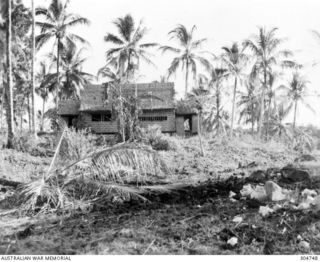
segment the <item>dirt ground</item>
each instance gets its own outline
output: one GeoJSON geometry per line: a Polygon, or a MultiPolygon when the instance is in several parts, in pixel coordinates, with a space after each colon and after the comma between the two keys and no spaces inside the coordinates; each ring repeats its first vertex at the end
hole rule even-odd
{"type": "MultiPolygon", "coordinates": [[[[298,244],[298,235],[310,244],[311,253],[320,254],[320,215],[308,210],[304,211],[283,207],[264,219],[258,212],[259,207],[270,203],[240,198],[240,190],[247,181],[247,175],[257,169],[266,170],[267,168],[283,166],[293,161],[297,155],[276,144],[262,145],[254,145],[247,141],[215,142],[205,144],[207,155],[200,158],[195,138],[181,142],[183,152],[161,152],[173,171],[168,180],[173,183],[184,181],[185,186],[172,192],[146,196],[151,202],[132,201],[120,204],[110,203],[95,206],[92,212],[86,213],[76,210],[70,214],[49,214],[36,217],[20,217],[17,213],[5,214],[9,209],[0,210],[0,250],[0,254],[216,254],[299,254],[303,253],[298,244]],[[227,244],[227,240],[235,236],[239,242],[233,247],[227,244]],[[239,216],[243,219],[241,223],[232,222],[235,216],[239,216]],[[235,200],[229,198],[230,191],[236,192],[235,200]]],[[[297,184],[280,184],[283,188],[319,189],[320,183],[316,177],[311,180],[297,184]]],[[[49,158],[40,160],[43,169],[47,167],[49,158]]]]}

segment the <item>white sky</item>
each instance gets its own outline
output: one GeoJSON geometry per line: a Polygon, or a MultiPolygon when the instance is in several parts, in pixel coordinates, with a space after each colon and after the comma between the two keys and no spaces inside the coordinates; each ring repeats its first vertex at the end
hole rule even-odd
{"type": "MultiPolygon", "coordinates": [[[[296,52],[296,57],[301,63],[305,63],[320,59],[320,43],[316,42],[309,30],[315,30],[320,31],[320,23],[319,18],[320,0],[182,0],[70,0],[69,11],[80,14],[91,20],[91,27],[82,26],[73,30],[91,42],[91,48],[89,52],[89,58],[84,68],[89,73],[96,74],[98,69],[104,65],[105,59],[104,55],[108,46],[102,39],[107,32],[116,32],[112,21],[128,13],[132,14],[136,21],[143,19],[145,25],[150,29],[145,39],[146,42],[157,42],[161,44],[168,44],[168,38],[167,33],[180,23],[189,28],[193,25],[197,25],[196,38],[206,37],[208,41],[202,48],[217,54],[221,53],[221,47],[236,41],[240,42],[257,31],[257,26],[279,27],[278,35],[289,39],[282,47],[289,48],[296,52]]],[[[144,77],[140,78],[139,82],[146,82],[160,79],[160,76],[165,74],[170,62],[171,55],[161,56],[159,52],[154,53],[158,53],[153,60],[158,68],[142,65],[140,72],[144,77]]],[[[299,124],[306,124],[310,123],[320,126],[320,98],[311,97],[307,99],[317,112],[317,116],[306,109],[301,109],[297,119],[299,124]]],[[[311,90],[317,90],[320,84],[320,66],[307,71],[311,90]]],[[[176,92],[181,96],[184,89],[184,83],[179,72],[176,79],[172,79],[175,83],[176,92]]],[[[46,5],[50,0],[35,0],[35,6],[46,5]]],[[[32,0],[24,0],[27,6],[32,0]]],[[[292,121],[290,115],[288,121],[292,121]]]]}

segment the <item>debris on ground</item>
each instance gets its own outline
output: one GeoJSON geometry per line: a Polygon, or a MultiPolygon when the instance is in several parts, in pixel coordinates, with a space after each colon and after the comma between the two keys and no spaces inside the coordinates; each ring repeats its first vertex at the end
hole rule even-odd
{"type": "Polygon", "coordinates": [[[298,246],[299,250],[305,253],[309,253],[310,251],[310,244],[306,241],[303,240],[299,242],[298,246]]]}
{"type": "Polygon", "coordinates": [[[317,192],[315,190],[305,189],[301,192],[302,197],[306,197],[310,196],[313,197],[317,196],[317,192]]]}
{"type": "Polygon", "coordinates": [[[307,171],[296,168],[289,165],[281,169],[281,182],[286,183],[294,183],[306,181],[310,181],[310,176],[308,172],[307,171]]]}
{"type": "Polygon", "coordinates": [[[282,193],[282,188],[274,182],[272,181],[267,181],[264,186],[267,197],[270,201],[281,201],[286,199],[286,195],[282,193]]]}
{"type": "Polygon", "coordinates": [[[236,245],[237,245],[238,241],[239,240],[235,237],[230,238],[227,242],[227,244],[233,247],[236,245]]]}
{"type": "Polygon", "coordinates": [[[260,206],[258,214],[259,213],[262,217],[266,217],[270,214],[274,212],[274,210],[268,206],[260,206]]]}
{"type": "Polygon", "coordinates": [[[312,203],[312,207],[314,212],[319,212],[320,210],[320,196],[316,196],[314,199],[314,201],[312,203]]]}
{"type": "Polygon", "coordinates": [[[231,191],[229,193],[229,198],[232,198],[236,196],[237,194],[235,192],[231,191]]]}
{"type": "Polygon", "coordinates": [[[235,216],[232,221],[233,222],[239,224],[243,221],[243,218],[240,216],[235,216]]]}

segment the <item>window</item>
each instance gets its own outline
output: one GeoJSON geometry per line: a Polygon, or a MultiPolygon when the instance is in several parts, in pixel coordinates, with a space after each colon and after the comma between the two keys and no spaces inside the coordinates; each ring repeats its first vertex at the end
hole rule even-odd
{"type": "Polygon", "coordinates": [[[106,122],[111,121],[111,113],[106,113],[104,114],[92,114],[92,121],[95,122],[106,122]]]}
{"type": "Polygon", "coordinates": [[[151,122],[156,121],[167,121],[167,116],[143,116],[138,118],[140,119],[138,120],[143,121],[147,121],[151,122]]]}
{"type": "Polygon", "coordinates": [[[99,114],[92,114],[92,121],[95,122],[100,122],[101,120],[101,115],[99,114]]]}
{"type": "Polygon", "coordinates": [[[107,114],[103,114],[102,117],[102,121],[111,121],[111,113],[105,113],[107,114]]]}

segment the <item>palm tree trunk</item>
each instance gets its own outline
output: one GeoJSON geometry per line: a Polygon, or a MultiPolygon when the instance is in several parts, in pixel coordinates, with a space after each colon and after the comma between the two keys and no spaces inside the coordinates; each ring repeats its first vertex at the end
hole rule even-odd
{"type": "Polygon", "coordinates": [[[294,109],[294,113],[293,128],[294,133],[295,131],[296,122],[297,108],[297,101],[295,101],[294,109]]]}
{"type": "Polygon", "coordinates": [[[258,128],[258,136],[261,140],[262,138],[262,132],[264,113],[264,105],[265,91],[267,84],[267,76],[266,69],[264,69],[264,83],[263,83],[261,99],[260,104],[260,116],[258,128]]]}
{"type": "Polygon", "coordinates": [[[254,126],[255,122],[254,111],[254,105],[252,100],[251,103],[251,134],[253,137],[254,133],[254,126]]]}
{"type": "Polygon", "coordinates": [[[2,131],[3,125],[3,114],[4,106],[3,108],[5,96],[4,88],[5,86],[3,82],[3,92],[1,101],[0,116],[0,131],[2,131]]]}
{"type": "Polygon", "coordinates": [[[43,98],[42,111],[41,123],[40,130],[43,131],[44,129],[44,119],[45,105],[45,98],[43,98]]]}
{"type": "Polygon", "coordinates": [[[27,97],[28,113],[28,118],[29,128],[29,132],[31,132],[32,128],[32,123],[31,112],[30,99],[30,95],[29,93],[27,97]]]}
{"type": "Polygon", "coordinates": [[[6,52],[7,64],[7,90],[8,88],[7,97],[7,103],[8,109],[7,114],[8,112],[7,118],[8,130],[7,145],[5,145],[9,148],[13,148],[14,131],[14,127],[13,106],[13,100],[12,79],[12,67],[11,54],[12,32],[11,6],[11,0],[8,0],[7,7],[7,23],[6,38],[7,44],[6,42],[7,48],[6,52]]]}
{"type": "Polygon", "coordinates": [[[56,62],[57,70],[57,81],[56,98],[56,102],[55,100],[56,106],[57,111],[58,109],[59,98],[60,84],[60,70],[59,66],[60,66],[60,38],[58,38],[57,51],[57,64],[56,62]]]}
{"type": "Polygon", "coordinates": [[[217,88],[216,93],[216,97],[217,113],[216,117],[217,125],[217,135],[219,135],[220,123],[220,94],[218,86],[215,88],[217,88]]]}
{"type": "Polygon", "coordinates": [[[24,110],[20,109],[20,130],[21,134],[23,130],[23,111],[24,110]]]}
{"type": "Polygon", "coordinates": [[[185,98],[187,98],[188,88],[188,81],[189,67],[189,63],[187,59],[186,63],[186,67],[185,82],[185,98]]]}
{"type": "Polygon", "coordinates": [[[35,15],[34,0],[31,0],[32,18],[32,41],[31,46],[32,44],[31,51],[32,58],[31,75],[32,95],[32,131],[35,138],[37,137],[36,128],[36,119],[35,100],[35,15]]]}
{"type": "Polygon", "coordinates": [[[198,133],[200,148],[201,152],[201,156],[205,156],[205,155],[202,142],[201,126],[201,124],[202,120],[201,122],[202,115],[201,111],[199,111],[198,118],[198,133]]]}
{"type": "Polygon", "coordinates": [[[122,94],[122,87],[123,79],[122,79],[124,72],[124,64],[122,64],[120,68],[120,78],[119,91],[119,95],[120,111],[119,126],[120,130],[120,134],[122,138],[122,141],[125,142],[125,128],[123,107],[122,94]]]}
{"type": "Polygon", "coordinates": [[[234,90],[232,91],[234,91],[233,93],[232,108],[231,124],[230,137],[234,136],[233,135],[234,124],[235,110],[235,102],[236,98],[237,82],[237,77],[235,77],[234,90]]]}
{"type": "Polygon", "coordinates": [[[266,139],[268,142],[269,138],[269,120],[270,116],[271,102],[271,97],[268,102],[267,117],[266,122],[267,120],[266,133],[266,139]]]}

